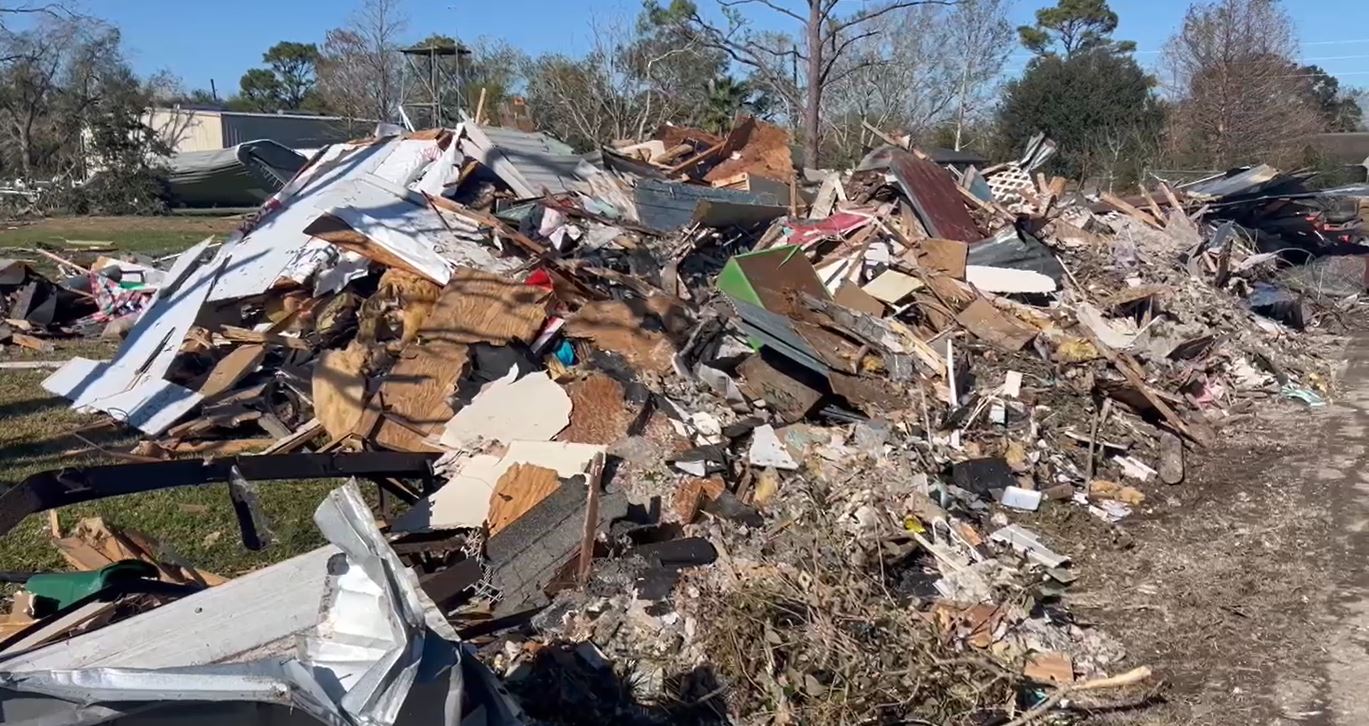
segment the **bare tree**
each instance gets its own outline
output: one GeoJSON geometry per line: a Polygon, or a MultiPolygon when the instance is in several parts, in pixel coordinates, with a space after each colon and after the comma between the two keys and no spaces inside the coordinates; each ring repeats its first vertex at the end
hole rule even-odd
{"type": "Polygon", "coordinates": [[[1169,138],[1177,154],[1190,163],[1221,168],[1260,161],[1294,161],[1300,140],[1321,130],[1322,122],[1294,61],[1298,52],[1294,22],[1276,0],[1221,0],[1191,6],[1180,31],[1166,44],[1165,61],[1177,100],[1169,138]]]}
{"type": "Polygon", "coordinates": [[[949,54],[949,61],[958,68],[957,104],[955,125],[954,148],[959,151],[963,145],[966,122],[989,105],[993,89],[1013,48],[1013,29],[1007,18],[1009,0],[963,0],[950,15],[947,25],[948,37],[955,52],[949,54]]]}
{"type": "Polygon", "coordinates": [[[63,20],[49,15],[34,29],[21,32],[0,32],[0,126],[15,150],[23,179],[33,179],[36,152],[35,141],[42,122],[51,115],[57,102],[63,76],[67,74],[89,36],[87,32],[92,26],[74,19],[63,20]]]}
{"type": "Polygon", "coordinates": [[[392,118],[399,98],[401,63],[398,53],[401,38],[407,25],[399,0],[366,0],[345,27],[327,31],[318,61],[317,72],[317,90],[325,105],[335,112],[353,118],[384,120],[392,118]]]}
{"type": "MultiPolygon", "coordinates": [[[[721,26],[703,18],[693,0],[673,0],[669,7],[651,6],[651,14],[655,22],[672,25],[705,47],[723,51],[734,62],[745,67],[778,94],[786,94],[786,105],[802,109],[801,128],[806,164],[817,164],[820,142],[822,101],[826,90],[868,65],[859,63],[842,67],[841,60],[857,44],[880,33],[872,22],[892,12],[921,5],[955,5],[957,0],[895,0],[865,7],[848,16],[837,16],[838,0],[715,0],[726,19],[726,26],[721,26]],[[759,6],[795,23],[801,44],[785,50],[775,48],[774,36],[757,32],[740,9],[749,6],[759,6]],[[802,84],[787,80],[784,71],[790,61],[794,66],[793,77],[802,74],[802,84]]],[[[905,28],[899,32],[918,33],[921,29],[905,28]]]]}
{"type": "Polygon", "coordinates": [[[701,95],[706,89],[706,81],[722,72],[720,59],[702,56],[691,42],[658,42],[620,21],[591,23],[591,47],[582,59],[553,54],[529,60],[525,71],[528,101],[541,126],[576,146],[586,147],[622,139],[641,139],[666,121],[675,121],[690,113],[700,113],[701,95]]]}
{"type": "Polygon", "coordinates": [[[827,147],[849,162],[865,146],[870,135],[865,126],[901,131],[915,138],[926,138],[933,129],[946,129],[959,149],[965,141],[964,129],[989,105],[991,92],[1012,49],[1013,31],[1006,18],[1006,0],[964,0],[953,8],[926,6],[903,8],[871,21],[868,27],[878,33],[857,42],[838,64],[836,72],[843,79],[826,89],[822,111],[827,147]],[[907,28],[918,28],[916,33],[905,32],[907,28]]]}

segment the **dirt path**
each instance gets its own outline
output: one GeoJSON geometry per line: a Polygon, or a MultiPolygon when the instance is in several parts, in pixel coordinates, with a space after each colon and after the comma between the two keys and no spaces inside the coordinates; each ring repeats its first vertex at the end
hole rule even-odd
{"type": "Polygon", "coordinates": [[[1150,664],[1164,681],[1155,704],[1093,715],[1089,723],[1227,726],[1259,724],[1347,726],[1369,725],[1369,336],[1353,344],[1336,404],[1318,411],[1275,400],[1261,402],[1250,434],[1228,439],[1219,447],[1191,457],[1189,478],[1176,487],[1153,486],[1144,509],[1116,530],[1075,509],[1044,527],[1057,533],[1051,541],[1072,543],[1070,552],[1084,576],[1067,599],[1080,622],[1098,625],[1126,645],[1129,665],[1150,664]]]}

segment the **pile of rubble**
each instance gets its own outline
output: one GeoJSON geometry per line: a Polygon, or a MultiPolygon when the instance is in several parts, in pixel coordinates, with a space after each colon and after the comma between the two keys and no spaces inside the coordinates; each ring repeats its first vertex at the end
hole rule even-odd
{"type": "MultiPolygon", "coordinates": [[[[226,483],[247,548],[270,546],[269,514],[256,504],[256,482],[351,477],[377,484],[371,512],[351,484],[321,504],[316,520],[333,545],[220,584],[157,561],[148,545],[68,561],[102,577],[80,592],[55,592],[44,574],[15,601],[0,649],[0,683],[32,713],[93,723],[138,709],[177,713],[192,699],[238,715],[253,701],[295,708],[328,723],[500,723],[860,722],[1031,723],[1069,699],[1145,681],[1107,634],[1074,622],[1061,599],[1079,575],[1031,523],[1044,508],[1076,507],[1115,527],[1163,487],[1183,483],[1188,460],[1266,399],[1325,405],[1335,348],[1322,334],[1360,293],[1301,295],[1288,276],[1352,240],[1315,233],[1301,260],[1271,247],[1270,207],[1306,210],[1328,199],[1295,187],[1301,176],[1238,171],[1214,180],[1092,200],[1037,172],[1055,147],[1038,136],[1019,160],[984,169],[942,167],[916,149],[890,142],[845,173],[794,169],[784,131],[745,117],[724,137],[668,126],[651,139],[582,156],[546,135],[478,126],[381,136],[324,148],[225,243],[203,242],[174,260],[111,362],[74,359],[43,383],[81,410],[102,411],[145,434],[133,464],[42,472],[0,495],[0,531],[56,506],[171,487],[226,483]],[[203,637],[188,652],[132,642],[167,629],[203,637]],[[273,614],[265,623],[215,634],[251,613],[273,614]]],[[[121,534],[98,522],[81,529],[100,551],[121,534]]]]}

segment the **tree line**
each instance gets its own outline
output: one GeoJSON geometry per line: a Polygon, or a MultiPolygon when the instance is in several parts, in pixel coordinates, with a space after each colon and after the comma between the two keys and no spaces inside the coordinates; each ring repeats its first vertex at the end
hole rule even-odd
{"type": "MultiPolygon", "coordinates": [[[[286,40],[265,48],[260,66],[246,70],[232,93],[185,89],[166,73],[140,79],[129,67],[118,29],[53,5],[12,5],[0,0],[0,168],[5,178],[90,178],[99,170],[130,169],[133,178],[155,177],[155,157],[165,152],[140,119],[149,105],[194,104],[261,112],[323,113],[364,120],[398,120],[401,98],[425,96],[426,57],[406,73],[403,47],[432,48],[444,91],[441,119],[420,108],[408,108],[409,121],[418,127],[455,120],[457,107],[473,114],[481,95],[486,123],[515,123],[522,117],[580,149],[644,138],[666,122],[725,133],[737,113],[752,113],[791,129],[804,164],[838,169],[852,164],[884,135],[907,136],[921,144],[974,149],[998,160],[1014,158],[1031,135],[1043,131],[1060,144],[1054,172],[1107,185],[1129,185],[1157,169],[1214,170],[1264,161],[1289,167],[1308,163],[1308,135],[1357,129],[1364,124],[1357,93],[1320,68],[1299,64],[1295,22],[1280,0],[1199,0],[1190,7],[1152,70],[1137,63],[1134,44],[1114,36],[1120,19],[1105,0],[1062,0],[1036,12],[1033,24],[1015,29],[1008,19],[1009,0],[646,0],[635,19],[589,17],[585,52],[529,54],[501,40],[417,34],[398,0],[361,0],[344,26],[325,30],[320,43],[286,40]],[[1029,57],[1024,69],[1011,78],[1007,68],[1013,55],[1029,57]]],[[[110,185],[150,196],[151,183],[110,185]]]]}

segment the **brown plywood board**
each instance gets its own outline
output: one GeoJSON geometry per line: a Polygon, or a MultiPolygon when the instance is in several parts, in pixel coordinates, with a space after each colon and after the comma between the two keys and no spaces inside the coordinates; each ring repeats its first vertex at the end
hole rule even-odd
{"type": "Polygon", "coordinates": [[[957,316],[957,321],[977,337],[1006,351],[1017,351],[1030,342],[1037,334],[1038,330],[1022,321],[998,309],[986,299],[978,298],[957,316]]]}
{"type": "Polygon", "coordinates": [[[528,512],[560,486],[558,471],[531,464],[517,463],[509,467],[500,477],[490,497],[488,520],[489,536],[493,536],[528,512]]]}
{"type": "Polygon", "coordinates": [[[964,279],[968,248],[966,243],[954,240],[936,239],[928,239],[920,242],[917,258],[919,265],[923,268],[942,272],[957,279],[964,279]]]}
{"type": "Polygon", "coordinates": [[[885,312],[885,307],[880,301],[850,281],[844,281],[834,296],[835,302],[851,309],[877,317],[882,317],[885,312]]]}
{"type": "Polygon", "coordinates": [[[451,419],[454,413],[448,401],[457,381],[462,377],[469,363],[467,346],[457,343],[437,342],[428,344],[409,346],[387,376],[370,404],[383,412],[373,436],[376,442],[388,448],[407,451],[428,451],[436,449],[423,441],[435,428],[451,419]]]}
{"type": "Polygon", "coordinates": [[[434,342],[467,344],[485,342],[501,345],[514,340],[530,342],[537,336],[546,318],[547,291],[542,288],[526,285],[501,276],[466,268],[457,268],[419,332],[419,338],[426,345],[434,342]]]}
{"type": "Polygon", "coordinates": [[[606,445],[612,444],[625,436],[634,418],[634,413],[626,406],[624,388],[619,382],[602,373],[595,372],[583,379],[571,382],[565,387],[573,405],[570,416],[570,424],[557,438],[562,441],[578,443],[606,445]]]}

